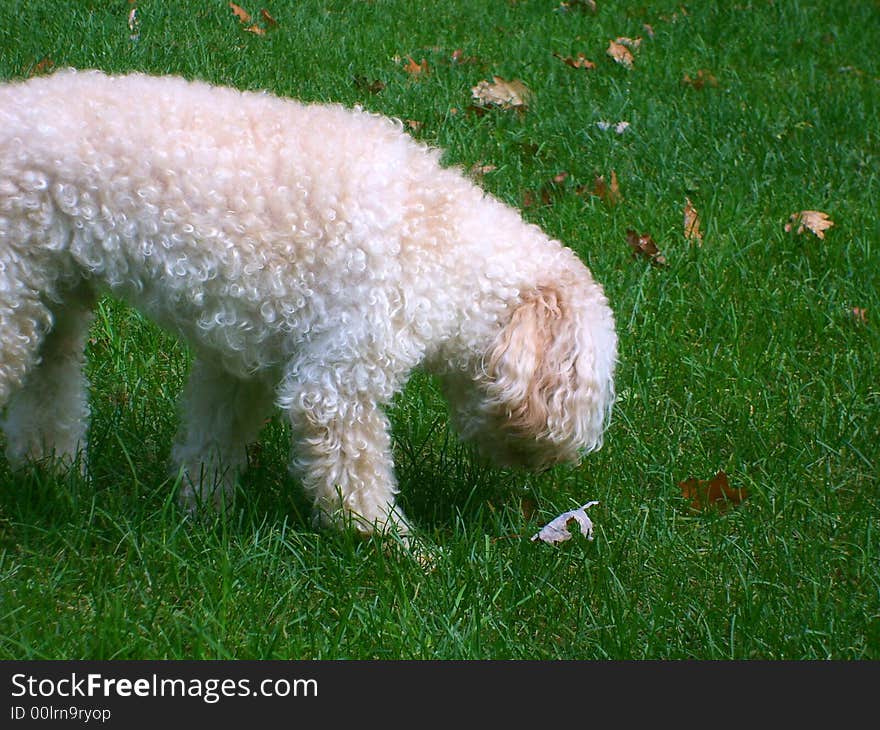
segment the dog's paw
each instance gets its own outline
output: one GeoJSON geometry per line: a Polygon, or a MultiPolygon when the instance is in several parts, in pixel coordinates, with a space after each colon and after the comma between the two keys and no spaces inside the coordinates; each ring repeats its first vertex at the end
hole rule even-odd
{"type": "Polygon", "coordinates": [[[234,485],[224,480],[218,483],[193,482],[183,469],[180,474],[177,502],[181,510],[193,518],[208,517],[226,514],[233,508],[235,492],[234,485]]]}

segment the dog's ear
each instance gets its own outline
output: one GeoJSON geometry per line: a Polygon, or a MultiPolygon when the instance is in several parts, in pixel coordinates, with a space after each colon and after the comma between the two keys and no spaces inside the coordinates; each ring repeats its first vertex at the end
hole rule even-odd
{"type": "Polygon", "coordinates": [[[585,293],[584,301],[575,302],[565,299],[573,292],[552,286],[539,287],[525,294],[494,342],[485,358],[486,388],[506,427],[517,435],[552,444],[547,457],[553,461],[576,460],[580,450],[589,451],[599,447],[613,396],[612,372],[616,355],[616,340],[607,307],[596,307],[596,293],[605,303],[601,291],[585,293]]]}

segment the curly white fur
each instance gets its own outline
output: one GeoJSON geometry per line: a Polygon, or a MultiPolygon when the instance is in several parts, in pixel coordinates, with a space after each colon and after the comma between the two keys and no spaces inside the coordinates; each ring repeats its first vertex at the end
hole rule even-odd
{"type": "Polygon", "coordinates": [[[173,458],[186,477],[181,500],[192,508],[205,499],[221,504],[245,462],[245,449],[274,405],[286,410],[294,433],[294,466],[325,522],[350,522],[365,533],[392,524],[405,532],[407,523],[394,502],[397,493],[385,406],[417,365],[440,375],[458,430],[503,464],[542,467],[599,447],[611,405],[617,343],[611,311],[601,288],[575,254],[453,170],[440,167],[439,152],[411,140],[396,121],[335,105],[312,105],[175,78],[65,71],[47,77],[0,85],[0,406],[7,404],[4,426],[10,460],[73,455],[85,444],[87,427],[86,384],[80,370],[94,296],[109,290],[188,342],[197,357],[183,398],[182,425],[173,458]]]}

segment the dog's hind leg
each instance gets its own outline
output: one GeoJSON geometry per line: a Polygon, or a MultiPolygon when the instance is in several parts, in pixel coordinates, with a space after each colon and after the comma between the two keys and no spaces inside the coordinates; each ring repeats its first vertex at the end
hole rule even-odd
{"type": "Polygon", "coordinates": [[[7,454],[12,464],[54,457],[71,464],[85,447],[88,421],[87,383],[83,370],[84,350],[95,297],[87,287],[81,286],[66,295],[62,303],[55,303],[49,308],[35,302],[30,305],[33,312],[26,317],[16,317],[20,327],[23,319],[34,333],[10,338],[8,331],[11,322],[3,321],[3,362],[9,363],[7,343],[16,338],[20,352],[25,341],[41,341],[35,352],[30,353],[32,365],[9,400],[3,424],[7,437],[7,454]]]}
{"type": "Polygon", "coordinates": [[[181,402],[181,425],[172,456],[176,468],[182,479],[179,496],[180,505],[194,515],[206,506],[219,510],[231,503],[235,482],[247,461],[246,447],[256,439],[273,407],[273,390],[260,380],[242,380],[228,373],[210,360],[208,355],[195,359],[181,402]]]}

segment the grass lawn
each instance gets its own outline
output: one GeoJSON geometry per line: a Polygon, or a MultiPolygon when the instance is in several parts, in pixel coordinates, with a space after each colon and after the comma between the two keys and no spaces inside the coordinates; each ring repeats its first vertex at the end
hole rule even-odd
{"type": "Polygon", "coordinates": [[[186,349],[116,301],[102,301],[89,345],[93,419],[88,479],[36,469],[14,475],[0,458],[0,658],[585,658],[880,659],[880,219],[880,36],[879,3],[807,0],[724,3],[598,0],[595,14],[584,0],[450,0],[446,2],[319,0],[240,2],[268,32],[248,32],[224,1],[5,0],[0,6],[0,79],[18,78],[65,66],[172,73],[312,100],[357,104],[405,120],[416,137],[447,150],[447,163],[481,169],[482,185],[579,253],[605,287],[620,327],[619,401],[603,449],[576,467],[560,467],[540,476],[490,469],[455,440],[433,380],[417,372],[391,410],[402,506],[444,554],[432,572],[384,552],[379,544],[312,530],[308,506],[288,472],[287,426],[277,416],[254,448],[235,516],[221,525],[192,524],[176,509],[167,460],[178,418],[174,403],[190,364],[186,349]],[[677,483],[721,471],[749,496],[735,508],[692,510],[677,483]],[[528,540],[550,518],[594,498],[595,541],[576,538],[556,547],[528,540]],[[474,109],[471,88],[495,76],[521,80],[531,92],[527,110],[474,109]],[[784,230],[793,211],[821,210],[835,223],[823,236],[784,230]],[[667,266],[630,255],[626,230],[651,234],[667,266]],[[605,53],[618,36],[642,39],[629,69],[605,53]],[[699,211],[702,246],[683,234],[685,199],[699,211]],[[591,193],[597,173],[609,182],[613,170],[620,187],[618,204],[591,193]],[[572,68],[580,52],[596,67],[572,68]],[[265,6],[278,27],[258,14],[265,6]]]}

